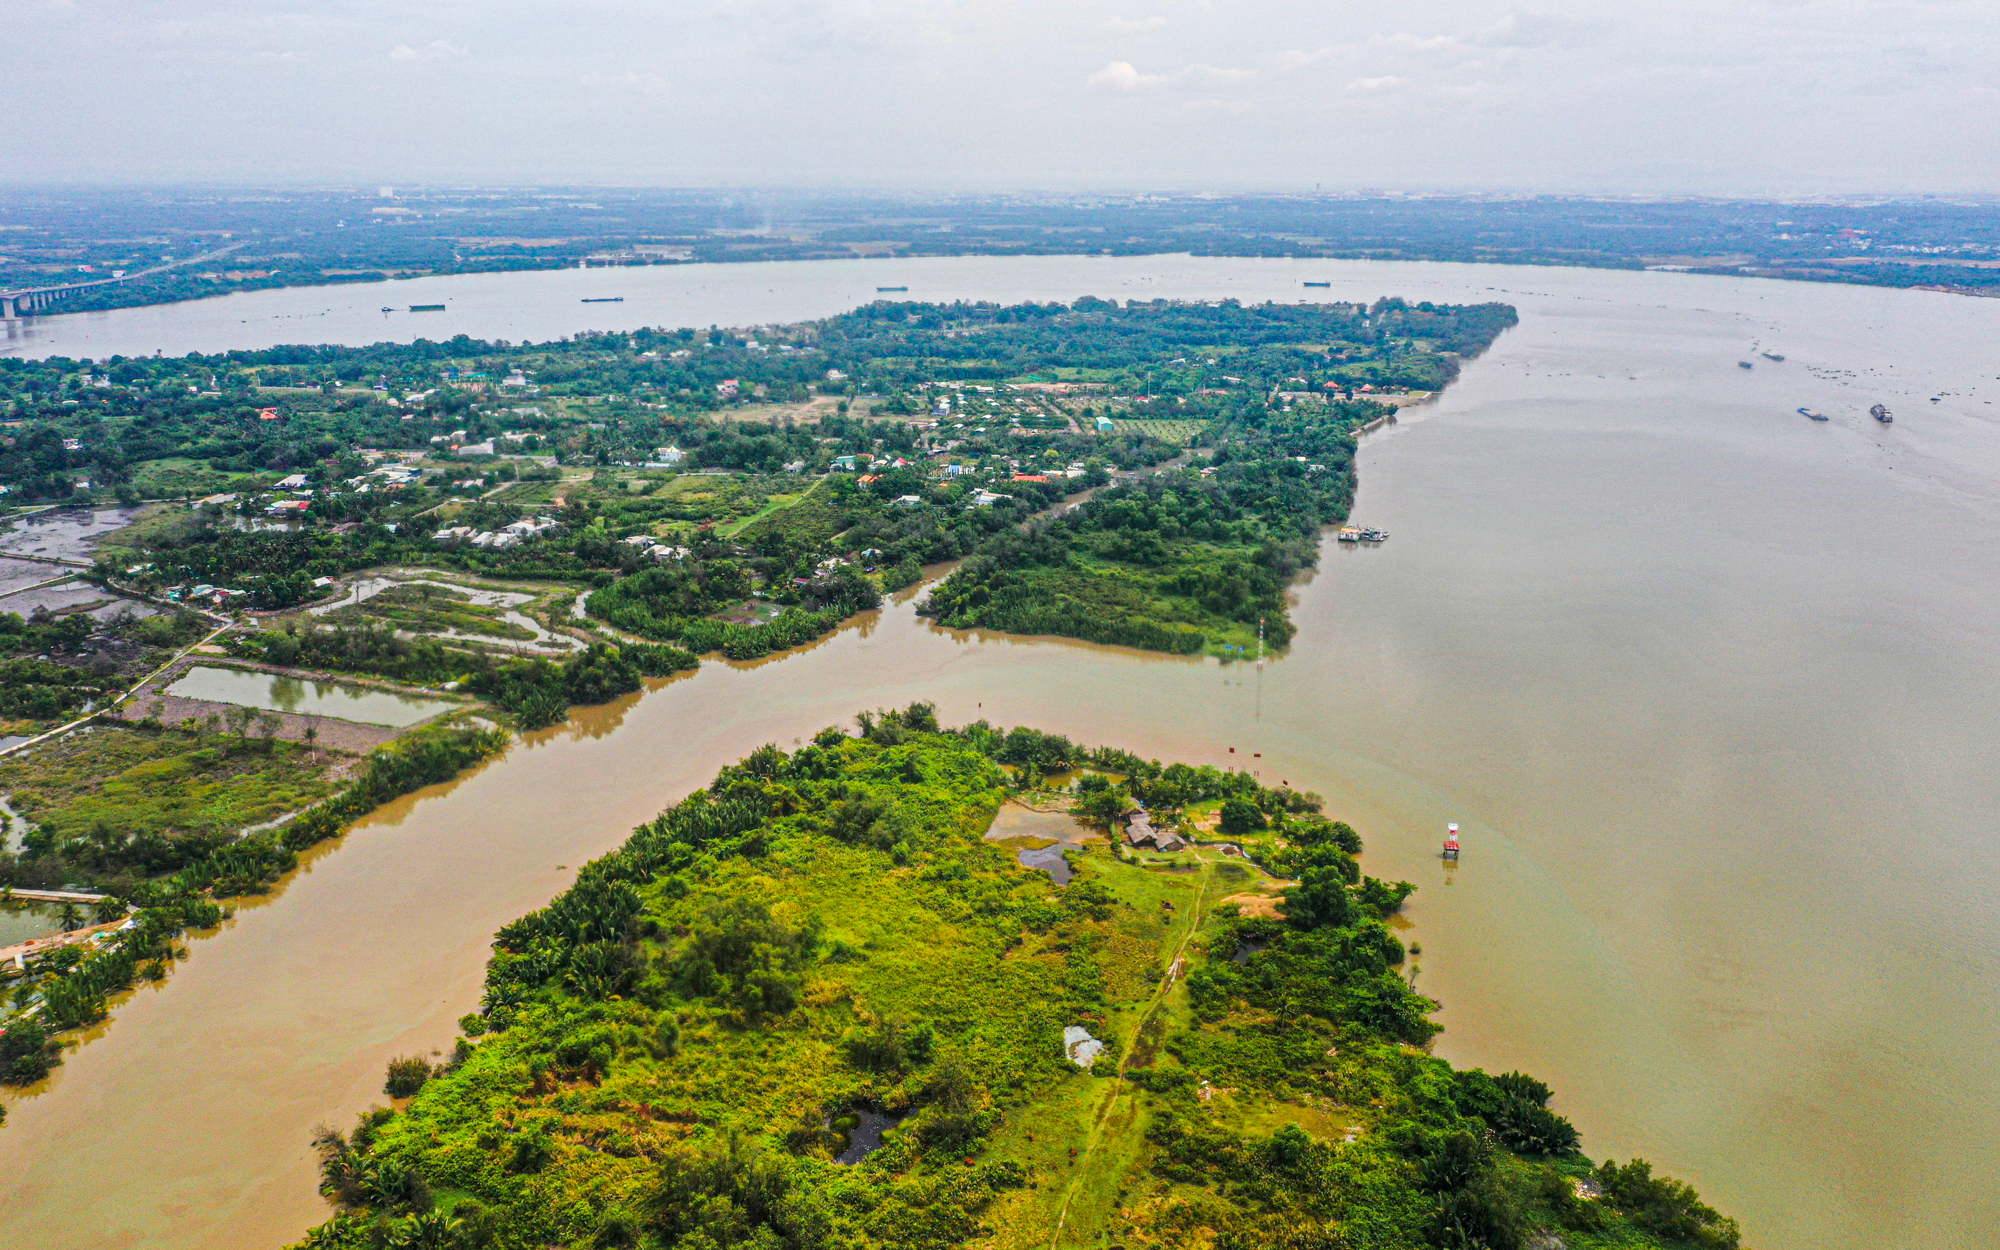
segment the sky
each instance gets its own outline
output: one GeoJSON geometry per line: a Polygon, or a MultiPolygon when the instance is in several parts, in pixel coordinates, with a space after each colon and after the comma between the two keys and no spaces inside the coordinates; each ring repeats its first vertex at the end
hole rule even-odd
{"type": "Polygon", "coordinates": [[[917,190],[1435,190],[1767,195],[2000,192],[2000,2],[1591,0],[1534,7],[1474,0],[603,0],[11,0],[2,19],[9,68],[0,182],[541,183],[917,190]]]}

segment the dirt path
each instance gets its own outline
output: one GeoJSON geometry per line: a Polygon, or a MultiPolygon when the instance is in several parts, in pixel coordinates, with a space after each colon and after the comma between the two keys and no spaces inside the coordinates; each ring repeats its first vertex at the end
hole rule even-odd
{"type": "Polygon", "coordinates": [[[1070,1207],[1089,1170],[1091,1160],[1104,1141],[1104,1129],[1121,1100],[1133,1096],[1124,1087],[1124,1078],[1138,1040],[1165,1004],[1168,995],[1183,973],[1186,951],[1201,927],[1206,914],[1213,864],[1197,847],[1192,854],[1201,867],[1192,914],[1170,961],[1144,1006],[1133,1029],[1122,1043],[1116,1074],[1110,1082],[1095,1116],[1075,1174],[1065,1195],[1049,1245],[1051,1250],[1056,1250],[1065,1227],[1070,1207]]]}

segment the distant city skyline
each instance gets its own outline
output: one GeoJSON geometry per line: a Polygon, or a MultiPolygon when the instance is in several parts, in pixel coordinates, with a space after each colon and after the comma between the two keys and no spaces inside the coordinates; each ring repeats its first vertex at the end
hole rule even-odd
{"type": "Polygon", "coordinates": [[[1960,3],[1617,6],[1598,0],[1539,8],[1455,0],[1332,8],[1283,0],[1063,4],[920,0],[725,0],[667,10],[615,0],[567,6],[402,4],[391,11],[349,0],[196,0],[184,5],[28,0],[9,15],[12,143],[0,149],[0,181],[18,183],[511,184],[845,187],[897,190],[1405,190],[1785,196],[2000,192],[2000,6],[1960,3]]]}

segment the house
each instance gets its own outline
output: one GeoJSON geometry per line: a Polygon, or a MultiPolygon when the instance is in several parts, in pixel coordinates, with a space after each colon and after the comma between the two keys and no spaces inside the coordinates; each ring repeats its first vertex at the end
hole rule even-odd
{"type": "Polygon", "coordinates": [[[294,490],[306,487],[309,480],[306,474],[296,473],[288,476],[276,483],[276,489],[285,490],[294,490]]]}
{"type": "Polygon", "coordinates": [[[854,455],[843,455],[832,458],[832,466],[835,470],[845,472],[856,472],[858,457],[854,455]]]}
{"type": "Polygon", "coordinates": [[[1017,482],[1036,482],[1045,483],[1050,480],[1046,474],[1025,474],[1016,472],[1010,479],[1017,482]]]}
{"type": "Polygon", "coordinates": [[[635,534],[622,540],[626,545],[640,549],[650,548],[657,545],[658,540],[651,535],[635,534]]]}
{"type": "Polygon", "coordinates": [[[678,560],[685,559],[690,553],[689,548],[661,544],[653,546],[650,550],[651,557],[656,560],[678,560]]]}
{"type": "Polygon", "coordinates": [[[923,500],[919,495],[907,494],[896,498],[891,503],[895,506],[904,507],[911,507],[922,506],[923,500]]]}
{"type": "Polygon", "coordinates": [[[457,526],[437,530],[433,535],[433,541],[442,544],[454,543],[469,540],[474,532],[470,526],[457,526]]]}
{"type": "Polygon", "coordinates": [[[739,379],[727,379],[716,384],[715,389],[719,397],[728,398],[736,397],[739,390],[739,379]]]}
{"type": "Polygon", "coordinates": [[[1115,431],[1115,422],[1107,416],[1098,416],[1095,420],[1095,430],[1101,434],[1109,434],[1115,431]]]}
{"type": "Polygon", "coordinates": [[[675,446],[656,448],[653,460],[649,462],[647,467],[677,467],[684,459],[687,453],[675,446]]]}
{"type": "Polygon", "coordinates": [[[1130,846],[1152,846],[1163,852],[1173,852],[1185,849],[1188,843],[1172,831],[1157,829],[1151,824],[1149,814],[1144,807],[1136,805],[1126,813],[1126,840],[1130,846]]]}
{"type": "Polygon", "coordinates": [[[1000,501],[1013,499],[1011,495],[992,492],[981,488],[974,496],[974,506],[981,507],[991,506],[1000,501]]]}
{"type": "Polygon", "coordinates": [[[456,454],[462,457],[473,456],[491,456],[496,454],[495,443],[489,440],[484,442],[467,444],[460,446],[456,449],[456,454]]]}
{"type": "Polygon", "coordinates": [[[864,474],[857,478],[858,485],[867,486],[878,480],[878,475],[870,474],[864,474]]]}
{"type": "Polygon", "coordinates": [[[239,495],[234,493],[220,493],[205,497],[197,501],[198,506],[207,506],[220,507],[232,505],[238,502],[239,495]]]}
{"type": "Polygon", "coordinates": [[[264,421],[275,421],[279,419],[279,411],[275,408],[263,408],[258,411],[257,415],[259,420],[264,421]]]}
{"type": "Polygon", "coordinates": [[[265,510],[268,514],[277,516],[292,515],[301,515],[311,508],[311,500],[281,500],[268,505],[265,510]]]}

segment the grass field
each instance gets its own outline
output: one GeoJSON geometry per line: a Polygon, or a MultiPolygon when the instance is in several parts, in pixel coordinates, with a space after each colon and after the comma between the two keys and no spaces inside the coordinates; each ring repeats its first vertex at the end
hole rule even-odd
{"type": "Polygon", "coordinates": [[[0,788],[17,811],[59,842],[110,835],[122,838],[229,833],[302,808],[326,796],[334,788],[325,775],[329,757],[292,742],[245,740],[218,734],[201,737],[175,730],[153,731],[95,726],[0,761],[0,788]]]}

